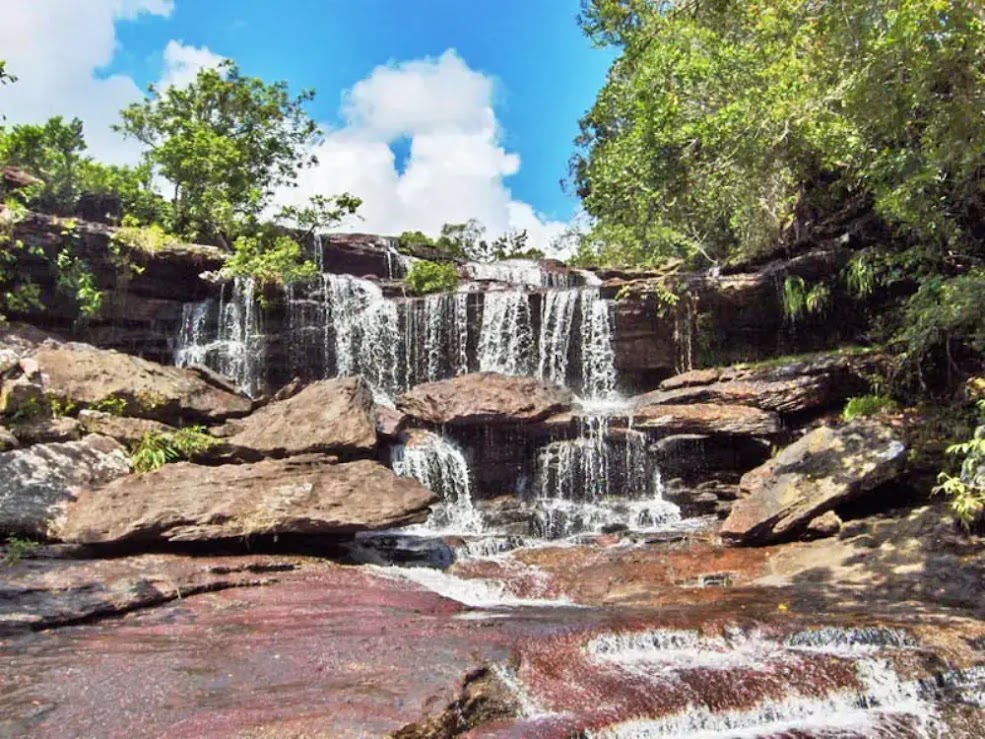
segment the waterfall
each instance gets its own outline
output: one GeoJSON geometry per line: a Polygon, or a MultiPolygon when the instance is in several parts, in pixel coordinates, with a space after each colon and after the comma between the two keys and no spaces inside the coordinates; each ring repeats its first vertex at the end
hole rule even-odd
{"type": "Polygon", "coordinates": [[[485,295],[479,346],[479,370],[486,372],[497,372],[509,375],[532,375],[534,356],[534,342],[529,295],[519,291],[491,292],[485,295]]]}
{"type": "Polygon", "coordinates": [[[322,274],[306,285],[295,285],[288,289],[287,298],[290,336],[288,350],[292,370],[301,376],[320,377],[363,375],[380,398],[391,397],[402,389],[398,364],[399,336],[397,307],[393,302],[385,299],[378,285],[371,282],[346,275],[322,274]]]}
{"type": "Polygon", "coordinates": [[[468,343],[467,294],[461,293],[452,294],[440,293],[402,303],[404,360],[404,387],[408,388],[423,382],[430,382],[468,372],[468,343]]]}
{"type": "Polygon", "coordinates": [[[314,257],[314,262],[319,273],[324,273],[324,240],[322,234],[318,233],[314,233],[312,236],[312,245],[314,257]]]}
{"type": "Polygon", "coordinates": [[[223,284],[217,309],[213,300],[183,305],[182,324],[174,357],[175,365],[184,367],[193,364],[204,365],[231,378],[243,392],[254,395],[259,391],[261,384],[260,361],[262,337],[259,331],[254,279],[250,278],[235,278],[231,287],[223,284]]]}
{"type": "Polygon", "coordinates": [[[442,497],[441,503],[434,507],[426,526],[428,530],[457,533],[478,533],[482,531],[481,517],[473,505],[471,479],[468,465],[460,448],[449,440],[430,432],[416,431],[408,442],[394,447],[391,453],[392,468],[397,474],[416,479],[423,485],[442,497]]]}
{"type": "Polygon", "coordinates": [[[580,352],[582,375],[582,393],[586,398],[594,400],[612,400],[616,398],[616,372],[614,364],[614,353],[612,345],[612,328],[608,301],[602,300],[598,287],[590,287],[582,290],[580,296],[581,341],[580,352]]]}
{"type": "Polygon", "coordinates": [[[619,430],[623,438],[621,447],[610,438],[613,434],[610,418],[605,416],[587,416],[579,420],[579,437],[573,440],[554,442],[541,449],[538,457],[533,501],[538,533],[548,538],[561,538],[582,532],[597,532],[607,527],[624,527],[635,530],[654,530],[678,522],[680,518],[679,508],[664,499],[662,477],[647,452],[645,434],[631,429],[619,430]]]}
{"type": "Polygon", "coordinates": [[[566,384],[571,334],[576,305],[579,295],[577,290],[550,290],[543,296],[539,346],[540,352],[538,376],[561,385],[566,384]]]}

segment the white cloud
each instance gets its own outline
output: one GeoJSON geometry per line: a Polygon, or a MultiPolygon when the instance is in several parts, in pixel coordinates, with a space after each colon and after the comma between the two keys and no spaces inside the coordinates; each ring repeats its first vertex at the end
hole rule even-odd
{"type": "MultiPolygon", "coordinates": [[[[302,174],[301,186],[285,195],[285,200],[299,201],[314,193],[331,194],[348,191],[365,199],[359,230],[395,234],[408,229],[436,234],[444,223],[479,218],[492,238],[512,228],[527,228],[532,244],[545,249],[566,225],[540,216],[530,205],[514,199],[504,180],[520,170],[520,156],[505,149],[493,105],[496,80],[471,68],[451,49],[438,57],[379,66],[344,94],[342,103],[343,127],[328,132],[318,150],[319,166],[302,174]],[[410,156],[400,172],[389,144],[405,137],[410,143],[410,156]]],[[[142,91],[130,76],[100,74],[117,52],[116,22],[146,15],[166,17],[173,11],[173,0],[0,0],[0,54],[19,83],[0,88],[0,111],[10,123],[43,121],[54,115],[83,118],[91,154],[99,160],[114,163],[136,162],[140,152],[137,142],[128,141],[112,130],[120,109],[142,97],[142,91]]],[[[199,69],[217,64],[222,58],[207,48],[191,46],[172,40],[163,48],[160,85],[188,83],[199,69]]]]}
{"type": "MultiPolygon", "coordinates": [[[[52,116],[79,117],[84,121],[89,153],[101,161],[113,163],[133,163],[139,158],[140,148],[136,142],[125,140],[111,128],[119,119],[119,110],[142,97],[142,91],[131,77],[123,75],[102,76],[98,72],[111,62],[117,49],[115,25],[118,20],[131,20],[143,15],[167,17],[173,10],[173,0],[0,0],[0,56],[8,62],[8,71],[18,77],[18,83],[0,88],[0,111],[10,123],[42,122],[52,116]]],[[[162,81],[187,81],[200,66],[217,63],[218,57],[206,49],[186,47],[172,40],[165,49],[162,81]]]]}
{"type": "Polygon", "coordinates": [[[158,86],[164,88],[170,86],[185,87],[194,81],[199,71],[203,69],[216,67],[224,58],[220,55],[216,54],[206,47],[196,47],[171,40],[166,46],[163,53],[164,70],[158,86]]]}
{"type": "Polygon", "coordinates": [[[500,129],[493,106],[495,83],[492,78],[472,69],[451,49],[439,57],[377,67],[343,96],[343,127],[329,132],[316,152],[320,165],[302,174],[301,186],[284,197],[295,203],[314,193],[333,194],[347,190],[364,199],[359,230],[393,234],[415,229],[436,235],[442,224],[476,218],[486,225],[491,238],[513,228],[528,229],[531,244],[545,249],[567,225],[540,217],[529,204],[514,200],[504,180],[520,170],[520,157],[502,147],[500,129]],[[403,171],[399,171],[389,144],[404,137],[410,140],[410,154],[403,171]]]}

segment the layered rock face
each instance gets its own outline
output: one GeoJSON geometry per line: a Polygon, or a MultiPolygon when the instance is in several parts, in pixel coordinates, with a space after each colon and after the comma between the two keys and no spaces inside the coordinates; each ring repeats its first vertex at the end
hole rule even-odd
{"type": "Polygon", "coordinates": [[[67,510],[64,524],[56,531],[61,541],[82,544],[109,544],[208,541],[289,534],[343,536],[366,530],[389,528],[423,522],[437,496],[412,479],[400,478],[381,465],[367,459],[343,464],[319,455],[304,455],[282,460],[267,460],[251,464],[208,467],[186,463],[171,464],[155,472],[125,478],[83,494],[67,510]]]}

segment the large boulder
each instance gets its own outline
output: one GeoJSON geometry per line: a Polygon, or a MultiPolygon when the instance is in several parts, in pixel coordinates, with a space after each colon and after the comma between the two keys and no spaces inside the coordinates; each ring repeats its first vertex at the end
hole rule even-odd
{"type": "Polygon", "coordinates": [[[90,434],[98,434],[112,438],[125,445],[133,445],[148,435],[157,435],[174,431],[175,429],[161,422],[150,419],[126,417],[114,415],[106,412],[90,410],[83,410],[79,412],[78,419],[85,431],[90,434]]]}
{"type": "Polygon", "coordinates": [[[245,418],[229,422],[223,433],[229,434],[225,440],[235,456],[255,462],[264,457],[280,457],[319,452],[325,452],[347,457],[371,454],[376,447],[377,435],[372,392],[363,378],[351,377],[314,382],[289,398],[272,402],[245,418]]]}
{"type": "Polygon", "coordinates": [[[137,357],[80,344],[41,347],[32,354],[40,369],[44,391],[49,395],[87,408],[108,400],[122,400],[125,404],[123,415],[154,419],[167,423],[218,421],[250,413],[252,400],[207,381],[197,374],[180,368],[163,365],[137,357]]]}
{"type": "Polygon", "coordinates": [[[124,449],[113,439],[92,434],[83,440],[65,443],[41,444],[0,454],[0,535],[49,538],[66,504],[74,499],[84,487],[108,482],[130,473],[130,463],[124,449]]]}
{"type": "Polygon", "coordinates": [[[636,429],[662,432],[667,435],[692,434],[730,436],[768,436],[776,434],[782,429],[778,415],[749,406],[733,404],[694,403],[685,405],[669,404],[637,405],[633,412],[633,424],[636,429]]]}
{"type": "Polygon", "coordinates": [[[742,496],[734,505],[720,532],[724,539],[741,544],[766,544],[792,539],[802,534],[811,521],[899,475],[905,465],[906,447],[892,428],[864,420],[839,427],[822,426],[810,432],[761,466],[743,476],[739,486],[742,496]]]}
{"type": "Polygon", "coordinates": [[[211,467],[187,463],[171,464],[151,473],[130,476],[86,492],[70,506],[58,536],[70,543],[139,543],[208,541],[276,534],[349,535],[359,531],[382,529],[423,522],[437,496],[412,479],[400,477],[376,462],[365,460],[341,464],[324,455],[307,455],[278,460],[267,460],[250,464],[211,467]]]}
{"type": "Polygon", "coordinates": [[[540,421],[571,408],[573,397],[571,391],[559,386],[530,377],[517,377],[485,372],[460,376],[447,380],[419,385],[397,399],[397,408],[417,420],[436,425],[466,426],[516,424],[540,421]]]}

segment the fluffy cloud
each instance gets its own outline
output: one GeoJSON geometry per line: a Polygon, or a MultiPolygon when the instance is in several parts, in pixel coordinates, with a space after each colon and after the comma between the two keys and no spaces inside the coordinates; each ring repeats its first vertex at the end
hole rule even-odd
{"type": "MultiPolygon", "coordinates": [[[[115,25],[118,20],[132,20],[144,14],[166,17],[173,11],[173,0],[4,0],[0,0],[0,50],[10,72],[19,78],[18,83],[0,88],[0,111],[10,123],[43,121],[52,116],[79,117],[83,119],[91,154],[102,161],[127,164],[137,160],[141,151],[137,143],[125,140],[112,130],[120,109],[141,97],[142,91],[131,77],[123,75],[101,76],[99,71],[111,62],[117,47],[115,25]]],[[[185,82],[193,77],[199,67],[217,63],[218,57],[208,50],[184,46],[172,40],[165,49],[162,82],[185,82]]]]}
{"type": "Polygon", "coordinates": [[[301,187],[286,197],[296,203],[311,194],[348,191],[363,198],[361,230],[393,234],[418,229],[435,235],[443,224],[477,218],[487,226],[490,237],[515,228],[528,229],[532,244],[545,248],[565,229],[565,224],[544,219],[528,204],[514,200],[504,180],[520,169],[520,157],[502,147],[500,129],[493,106],[495,80],[472,69],[451,49],[439,57],[377,67],[343,96],[343,126],[328,133],[316,152],[320,164],[302,175],[301,187]],[[401,172],[389,145],[400,139],[409,140],[409,156],[401,172]]]}
{"type": "MultiPolygon", "coordinates": [[[[303,174],[301,186],[285,194],[284,201],[300,202],[310,194],[351,192],[365,199],[359,230],[392,234],[411,229],[436,234],[444,223],[479,218],[492,238],[510,229],[528,229],[532,243],[545,249],[565,226],[542,217],[528,204],[514,200],[505,180],[520,169],[520,156],[505,149],[494,108],[495,80],[471,68],[452,50],[440,57],[379,66],[342,96],[342,126],[328,132],[318,150],[319,165],[303,174]],[[409,142],[409,157],[401,168],[389,147],[400,139],[409,142]]],[[[84,120],[91,154],[104,162],[129,163],[139,159],[139,146],[111,130],[121,109],[143,94],[131,76],[100,74],[117,51],[116,22],[146,15],[166,17],[173,11],[173,0],[1,0],[0,51],[19,83],[0,88],[0,111],[10,123],[42,121],[53,115],[78,116],[84,120]]],[[[163,66],[159,85],[188,83],[200,68],[217,64],[221,57],[210,50],[170,41],[162,51],[163,66]]]]}

